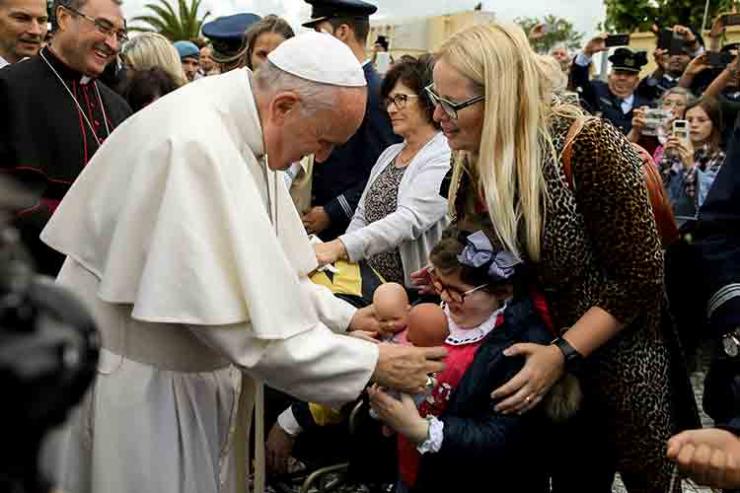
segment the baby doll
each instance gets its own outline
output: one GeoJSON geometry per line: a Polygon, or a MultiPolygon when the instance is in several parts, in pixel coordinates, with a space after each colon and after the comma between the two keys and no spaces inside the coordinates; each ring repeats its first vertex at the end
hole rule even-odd
{"type": "Polygon", "coordinates": [[[376,289],[373,298],[373,304],[376,317],[380,323],[390,323],[397,331],[384,337],[384,341],[402,344],[412,344],[419,347],[430,347],[442,345],[447,337],[447,321],[443,310],[437,305],[430,303],[424,303],[411,307],[404,287],[397,283],[384,283],[376,289]]]}

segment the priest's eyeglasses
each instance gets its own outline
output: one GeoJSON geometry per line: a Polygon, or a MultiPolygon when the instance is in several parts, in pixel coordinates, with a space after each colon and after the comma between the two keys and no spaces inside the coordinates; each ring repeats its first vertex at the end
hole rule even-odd
{"type": "Polygon", "coordinates": [[[464,292],[443,283],[436,274],[433,267],[427,269],[430,276],[431,285],[435,292],[440,296],[445,292],[451,303],[452,302],[460,305],[464,303],[466,296],[490,286],[488,283],[482,284],[464,292]]]}
{"type": "Polygon", "coordinates": [[[99,32],[107,37],[110,36],[114,36],[120,45],[128,41],[128,36],[126,30],[119,30],[107,20],[99,18],[97,19],[91,17],[76,9],[66,6],[61,6],[65,9],[77,15],[94,24],[99,32]]]}
{"type": "Polygon", "coordinates": [[[433,83],[425,87],[425,90],[430,99],[435,106],[440,106],[447,115],[453,120],[457,120],[459,111],[480,102],[486,100],[484,95],[475,96],[464,101],[458,102],[454,102],[447,99],[443,98],[437,94],[433,87],[433,83]]]}
{"type": "Polygon", "coordinates": [[[409,99],[418,98],[418,96],[410,94],[399,93],[385,98],[384,97],[383,103],[383,107],[388,108],[392,104],[399,110],[404,109],[407,105],[409,99]]]}

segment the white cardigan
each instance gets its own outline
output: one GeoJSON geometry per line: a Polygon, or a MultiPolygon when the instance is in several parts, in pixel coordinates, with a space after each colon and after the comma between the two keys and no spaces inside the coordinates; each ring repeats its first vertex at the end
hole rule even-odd
{"type": "Polygon", "coordinates": [[[406,287],[414,287],[409,277],[411,273],[427,265],[429,252],[441,237],[442,232],[447,223],[447,200],[440,195],[440,186],[450,167],[451,151],[443,134],[439,131],[416,155],[409,164],[399,185],[396,211],[377,221],[368,224],[365,214],[365,202],[368,191],[385,168],[390,165],[407,144],[403,143],[391,145],[381,154],[373,168],[352,220],[343,236],[339,237],[346,249],[349,259],[355,262],[398,247],[400,253],[406,287]]]}

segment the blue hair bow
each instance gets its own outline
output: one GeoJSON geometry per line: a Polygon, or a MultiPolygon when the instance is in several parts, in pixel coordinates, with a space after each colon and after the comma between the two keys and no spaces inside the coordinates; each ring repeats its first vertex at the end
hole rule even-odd
{"type": "Polygon", "coordinates": [[[467,236],[465,240],[465,246],[462,251],[457,257],[460,264],[473,268],[481,268],[486,267],[488,276],[494,281],[505,281],[511,278],[515,271],[515,267],[522,261],[510,252],[502,250],[494,253],[493,247],[490,241],[483,231],[478,231],[467,236]]]}

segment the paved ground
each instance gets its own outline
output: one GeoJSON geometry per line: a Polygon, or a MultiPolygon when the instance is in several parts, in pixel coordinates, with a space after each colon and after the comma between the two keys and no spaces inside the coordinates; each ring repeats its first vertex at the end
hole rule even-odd
{"type": "MultiPolygon", "coordinates": [[[[704,427],[709,427],[713,425],[712,419],[704,413],[701,407],[703,388],[703,384],[706,374],[706,370],[708,366],[708,351],[699,351],[703,355],[698,364],[698,370],[691,374],[691,380],[698,405],[699,403],[702,423],[704,427]]],[[[711,493],[712,489],[699,487],[692,484],[684,484],[683,489],[684,492],[711,493]]],[[[613,489],[614,493],[626,493],[626,490],[618,477],[613,489]]]]}

